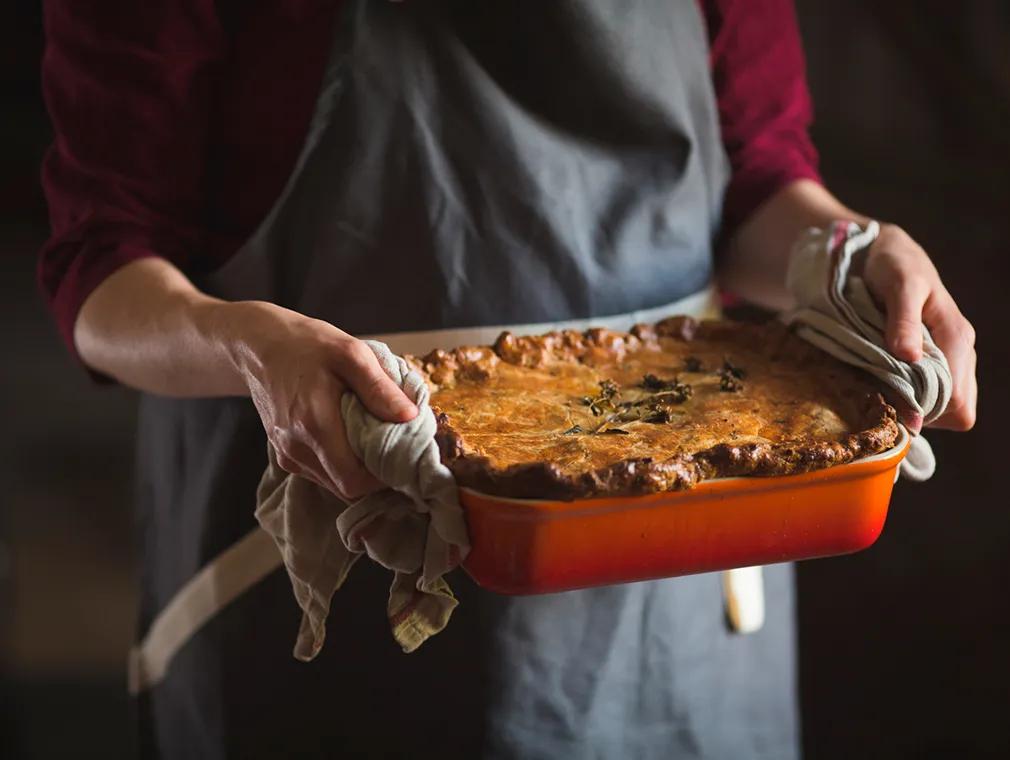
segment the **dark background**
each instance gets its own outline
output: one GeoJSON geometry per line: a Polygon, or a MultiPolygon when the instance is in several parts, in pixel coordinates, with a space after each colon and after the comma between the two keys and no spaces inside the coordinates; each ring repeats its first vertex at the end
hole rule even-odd
{"type": "MultiPolygon", "coordinates": [[[[805,747],[810,758],[955,758],[1010,757],[1010,506],[1006,486],[1010,375],[1006,325],[1010,207],[1010,4],[1005,0],[949,2],[798,0],[817,115],[815,134],[828,184],[851,207],[906,227],[931,254],[961,308],[978,329],[980,420],[971,434],[931,434],[941,467],[928,485],[898,484],[885,534],[873,548],[853,556],[802,563],[799,567],[802,699],[805,747]]],[[[132,748],[122,662],[131,638],[136,576],[130,509],[134,399],[122,390],[93,388],[67,359],[38,299],[33,279],[34,254],[46,233],[45,206],[37,183],[38,165],[50,135],[37,80],[42,37],[38,5],[7,1],[0,12],[0,351],[0,726],[0,757],[129,756],[132,748]]]]}

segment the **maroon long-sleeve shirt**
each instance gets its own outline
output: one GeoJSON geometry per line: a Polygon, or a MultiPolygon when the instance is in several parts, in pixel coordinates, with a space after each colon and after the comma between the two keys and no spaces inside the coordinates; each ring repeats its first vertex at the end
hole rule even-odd
{"type": "MultiPolygon", "coordinates": [[[[47,42],[43,63],[44,92],[56,137],[44,163],[43,184],[49,202],[52,234],[40,253],[39,284],[71,352],[73,326],[83,301],[102,280],[126,263],[147,256],[162,256],[191,274],[215,269],[233,254],[268,211],[292,169],[312,112],[331,40],[336,0],[47,0],[45,18],[47,42]]],[[[798,178],[818,179],[816,153],[808,137],[811,109],[792,0],[699,0],[708,28],[712,76],[718,102],[722,138],[731,161],[732,175],[724,205],[724,228],[731,230],[777,189],[798,178]]]]}

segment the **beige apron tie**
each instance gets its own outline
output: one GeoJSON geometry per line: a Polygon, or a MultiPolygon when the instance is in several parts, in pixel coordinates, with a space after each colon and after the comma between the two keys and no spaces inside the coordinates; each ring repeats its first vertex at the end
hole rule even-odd
{"type": "MultiPolygon", "coordinates": [[[[176,653],[217,613],[282,564],[282,558],[272,538],[257,526],[236,543],[212,560],[178,591],[166,607],[157,615],[145,636],[130,652],[128,663],[128,689],[135,695],[160,683],[176,653]]],[[[679,301],[653,308],[610,317],[537,324],[468,328],[362,336],[384,342],[396,353],[421,355],[436,347],[491,344],[504,329],[520,335],[535,335],[554,330],[599,327],[627,331],[635,324],[656,322],[667,316],[686,314],[701,318],[717,318],[722,314],[716,288],[711,287],[679,301]]],[[[724,602],[728,621],[733,630],[746,634],[760,628],[764,619],[764,599],[761,567],[725,571],[722,575],[724,602]]]]}
{"type": "Polygon", "coordinates": [[[281,556],[271,537],[264,531],[257,527],[210,562],[178,591],[169,603],[156,617],[142,641],[130,651],[128,662],[128,691],[135,695],[161,681],[175,655],[200,628],[226,606],[282,564],[281,556]]]}

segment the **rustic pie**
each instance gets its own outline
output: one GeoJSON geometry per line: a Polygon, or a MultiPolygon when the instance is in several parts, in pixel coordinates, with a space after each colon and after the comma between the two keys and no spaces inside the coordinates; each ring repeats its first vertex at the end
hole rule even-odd
{"type": "Polygon", "coordinates": [[[407,357],[430,384],[442,458],[460,485],[498,496],[561,500],[598,496],[631,495],[686,489],[705,479],[733,476],[777,476],[831,467],[892,448],[899,436],[895,410],[885,402],[873,380],[800,340],[779,323],[753,324],[674,317],[652,325],[636,325],[629,334],[602,329],[554,332],[527,338],[503,332],[494,345],[434,351],[423,358],[407,357]]]}

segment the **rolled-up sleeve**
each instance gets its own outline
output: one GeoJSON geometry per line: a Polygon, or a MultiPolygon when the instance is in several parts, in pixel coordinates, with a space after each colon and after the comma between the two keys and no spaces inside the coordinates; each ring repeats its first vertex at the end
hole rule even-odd
{"type": "Polygon", "coordinates": [[[45,12],[46,47],[43,59],[43,91],[56,136],[43,164],[42,180],[50,211],[51,235],[41,250],[38,265],[38,283],[68,348],[76,355],[73,338],[74,323],[85,299],[104,279],[126,263],[148,256],[163,256],[185,269],[199,256],[203,236],[205,153],[214,77],[223,55],[224,37],[211,0],[47,0],[45,12]]]}
{"type": "Polygon", "coordinates": [[[805,64],[793,0],[703,0],[702,7],[709,29],[711,66],[719,113],[722,139],[731,163],[732,175],[724,200],[723,232],[730,235],[761,203],[798,178],[820,181],[817,153],[808,134],[812,119],[812,107],[806,80],[805,64]]]}

